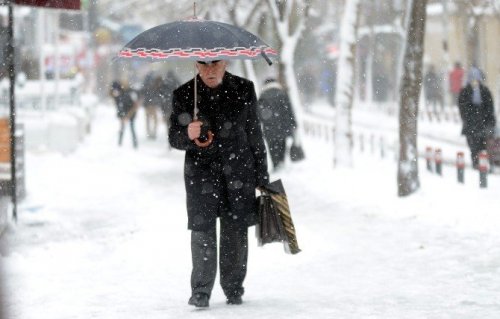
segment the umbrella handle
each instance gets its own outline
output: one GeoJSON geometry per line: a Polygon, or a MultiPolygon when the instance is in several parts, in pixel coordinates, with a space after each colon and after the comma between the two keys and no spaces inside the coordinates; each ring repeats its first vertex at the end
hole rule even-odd
{"type": "Polygon", "coordinates": [[[205,142],[201,142],[198,138],[194,139],[195,144],[200,147],[204,147],[203,148],[208,146],[212,143],[214,134],[209,130],[207,133],[207,140],[205,142]]]}
{"type": "Polygon", "coordinates": [[[270,59],[264,51],[265,50],[261,49],[261,52],[260,52],[263,58],[265,59],[269,66],[272,65],[272,61],[270,59]]]}

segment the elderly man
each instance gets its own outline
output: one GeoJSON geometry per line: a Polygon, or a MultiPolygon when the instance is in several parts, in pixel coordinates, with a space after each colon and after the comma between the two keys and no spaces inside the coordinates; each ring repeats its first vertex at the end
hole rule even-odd
{"type": "Polygon", "coordinates": [[[243,284],[246,275],[248,250],[248,227],[256,223],[256,214],[255,189],[268,183],[269,178],[267,170],[266,152],[256,108],[257,100],[253,82],[226,72],[227,62],[220,60],[208,62],[196,62],[198,75],[174,91],[173,98],[173,110],[169,132],[169,141],[172,147],[186,151],[184,173],[187,201],[188,227],[191,231],[192,268],[191,281],[192,293],[188,303],[197,307],[208,307],[212,289],[214,285],[217,269],[217,243],[216,220],[220,218],[220,282],[229,304],[241,304],[244,291],[243,284]],[[200,141],[205,141],[210,133],[214,139],[207,147],[202,147],[200,141]],[[196,101],[199,112],[194,120],[194,97],[196,91],[196,101]]]}

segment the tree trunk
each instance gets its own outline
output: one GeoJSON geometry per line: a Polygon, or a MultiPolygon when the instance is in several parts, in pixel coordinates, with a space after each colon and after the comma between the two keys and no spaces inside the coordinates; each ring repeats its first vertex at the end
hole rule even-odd
{"type": "Polygon", "coordinates": [[[404,70],[400,95],[401,93],[399,121],[399,129],[400,149],[398,171],[398,196],[406,196],[415,192],[420,186],[418,171],[417,125],[418,106],[422,80],[422,68],[424,48],[424,42],[426,15],[426,6],[427,0],[413,0],[411,6],[410,22],[408,31],[404,62],[404,70]]]}
{"type": "MultiPolygon", "coordinates": [[[[303,118],[303,104],[300,97],[299,92],[298,84],[294,67],[295,63],[294,61],[294,57],[297,45],[296,41],[289,41],[281,46],[282,50],[280,57],[281,57],[279,64],[280,75],[280,79],[284,81],[283,83],[287,89],[288,93],[296,119],[298,123],[302,123],[301,121],[303,118]]],[[[299,129],[301,129],[300,124],[299,125],[299,129]]]]}
{"type": "Polygon", "coordinates": [[[340,51],[337,74],[342,75],[337,77],[336,104],[337,102],[336,119],[335,149],[334,162],[334,166],[352,167],[352,146],[353,142],[352,131],[352,108],[354,93],[354,88],[355,54],[357,35],[357,30],[359,22],[360,0],[348,0],[345,5],[341,28],[341,36],[340,51]]]}
{"type": "Polygon", "coordinates": [[[396,88],[395,92],[396,98],[398,101],[401,97],[396,95],[401,91],[403,69],[404,67],[405,52],[407,40],[409,26],[411,15],[411,5],[414,0],[406,0],[404,6],[404,16],[400,19],[401,23],[400,27],[405,31],[401,33],[400,46],[398,54],[397,66],[396,73],[396,88]]]}
{"type": "Polygon", "coordinates": [[[376,35],[374,31],[374,16],[373,7],[370,6],[368,15],[367,20],[369,30],[368,39],[368,49],[365,66],[364,75],[364,85],[365,89],[364,96],[364,102],[372,106],[374,102],[373,85],[373,72],[375,60],[376,50],[376,35]]]}
{"type": "Polygon", "coordinates": [[[254,86],[257,93],[258,95],[260,92],[261,88],[261,84],[256,74],[255,68],[253,63],[249,60],[244,60],[243,63],[244,76],[248,79],[254,82],[254,86]]]}
{"type": "Polygon", "coordinates": [[[309,17],[310,0],[279,1],[269,0],[267,2],[270,10],[274,28],[278,37],[277,41],[278,43],[277,48],[280,54],[280,59],[278,63],[278,76],[281,84],[285,86],[291,101],[292,108],[294,111],[296,120],[298,124],[295,134],[296,142],[300,144],[300,137],[302,134],[302,129],[301,125],[303,116],[303,110],[294,68],[295,64],[295,52],[302,33],[304,32],[306,23],[309,17]]]}

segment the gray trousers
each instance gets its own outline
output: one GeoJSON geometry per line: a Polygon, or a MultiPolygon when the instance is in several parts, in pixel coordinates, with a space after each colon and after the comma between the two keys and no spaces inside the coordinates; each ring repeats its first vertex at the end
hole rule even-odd
{"type": "MultiPolygon", "coordinates": [[[[244,291],[243,284],[246,274],[247,269],[248,247],[248,228],[245,226],[236,225],[219,218],[221,227],[219,263],[220,269],[220,282],[223,290],[226,296],[243,295],[244,291]]],[[[217,270],[217,234],[216,227],[212,227],[214,228],[207,231],[192,231],[191,236],[192,264],[193,266],[191,280],[192,294],[201,293],[205,293],[210,297],[215,281],[217,270]]]]}

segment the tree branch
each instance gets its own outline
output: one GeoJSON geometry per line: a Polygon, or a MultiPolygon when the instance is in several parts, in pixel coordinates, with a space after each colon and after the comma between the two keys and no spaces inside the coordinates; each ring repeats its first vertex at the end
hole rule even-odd
{"type": "Polygon", "coordinates": [[[245,20],[243,24],[243,27],[248,27],[260,8],[262,4],[265,0],[258,0],[253,7],[245,20]]]}

